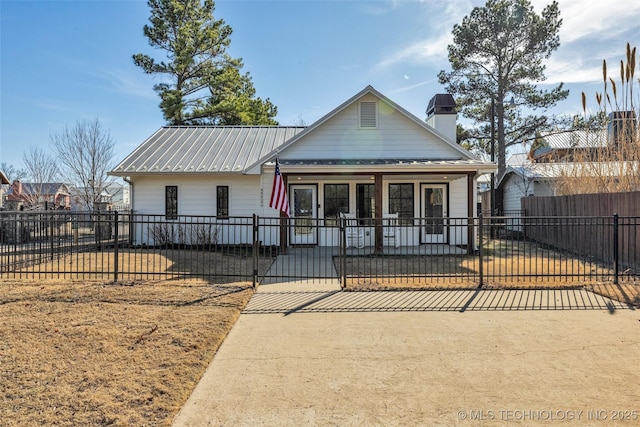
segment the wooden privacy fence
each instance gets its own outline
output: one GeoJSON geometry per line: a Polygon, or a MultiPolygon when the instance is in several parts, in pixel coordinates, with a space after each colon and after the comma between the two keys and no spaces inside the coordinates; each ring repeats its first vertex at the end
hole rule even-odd
{"type": "Polygon", "coordinates": [[[640,191],[635,192],[619,193],[586,194],[561,196],[533,197],[521,198],[521,207],[527,217],[544,217],[548,216],[569,217],[599,217],[610,216],[617,214],[622,217],[627,216],[631,217],[636,216],[640,216],[640,191]]]}
{"type": "Polygon", "coordinates": [[[590,194],[521,198],[521,204],[524,217],[523,222],[525,236],[530,239],[579,254],[595,258],[607,262],[618,259],[620,268],[624,271],[631,269],[635,271],[640,270],[640,234],[637,229],[640,213],[640,191],[638,192],[590,194]],[[566,226],[570,217],[572,227],[566,226]]]}

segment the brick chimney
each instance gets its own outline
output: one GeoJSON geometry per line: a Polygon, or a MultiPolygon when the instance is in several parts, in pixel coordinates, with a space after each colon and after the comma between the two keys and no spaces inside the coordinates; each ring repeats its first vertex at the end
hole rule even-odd
{"type": "Polygon", "coordinates": [[[20,180],[14,180],[11,186],[11,190],[14,196],[19,197],[22,193],[22,184],[20,180]]]}
{"type": "Polygon", "coordinates": [[[457,114],[455,101],[452,95],[448,94],[436,94],[429,102],[426,112],[427,116],[426,123],[442,134],[451,142],[456,143],[456,128],[457,114]]]}

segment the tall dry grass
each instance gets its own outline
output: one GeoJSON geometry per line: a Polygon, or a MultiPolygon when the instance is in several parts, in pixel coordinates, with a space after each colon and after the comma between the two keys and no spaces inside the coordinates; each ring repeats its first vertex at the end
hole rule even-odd
{"type": "MultiPolygon", "coordinates": [[[[555,193],[559,195],[623,192],[636,191],[640,188],[640,103],[637,98],[640,93],[640,79],[635,78],[636,48],[627,43],[625,59],[620,60],[619,79],[608,74],[607,62],[603,60],[603,91],[595,93],[597,106],[596,114],[605,119],[601,126],[609,130],[605,146],[593,146],[586,149],[576,151],[572,159],[573,166],[563,170],[555,193]],[[610,132],[616,127],[616,133],[610,132]]],[[[592,114],[587,107],[587,95],[582,92],[582,105],[585,116],[592,114]]],[[[594,133],[594,139],[598,138],[594,133]]]]}

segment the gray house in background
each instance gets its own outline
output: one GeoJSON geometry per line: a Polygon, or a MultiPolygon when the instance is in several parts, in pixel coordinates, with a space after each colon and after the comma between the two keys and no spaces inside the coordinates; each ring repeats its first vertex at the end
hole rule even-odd
{"type": "Polygon", "coordinates": [[[521,198],[534,196],[543,197],[563,194],[563,185],[570,179],[579,179],[579,177],[622,177],[632,168],[638,169],[637,158],[630,161],[610,161],[606,154],[623,141],[632,141],[637,139],[636,118],[634,112],[617,112],[609,115],[609,125],[607,129],[591,130],[553,131],[541,135],[542,143],[528,152],[513,155],[508,159],[506,172],[496,185],[503,191],[504,209],[505,213],[521,210],[521,198]]]}

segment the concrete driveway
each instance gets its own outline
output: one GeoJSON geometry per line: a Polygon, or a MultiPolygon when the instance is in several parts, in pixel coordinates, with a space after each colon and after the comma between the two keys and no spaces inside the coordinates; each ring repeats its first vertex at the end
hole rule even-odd
{"type": "Polygon", "coordinates": [[[174,426],[309,426],[394,425],[411,426],[548,425],[640,425],[640,312],[587,291],[486,291],[340,292],[335,281],[322,283],[262,285],[222,345],[196,389],[174,421],[174,426]]]}

